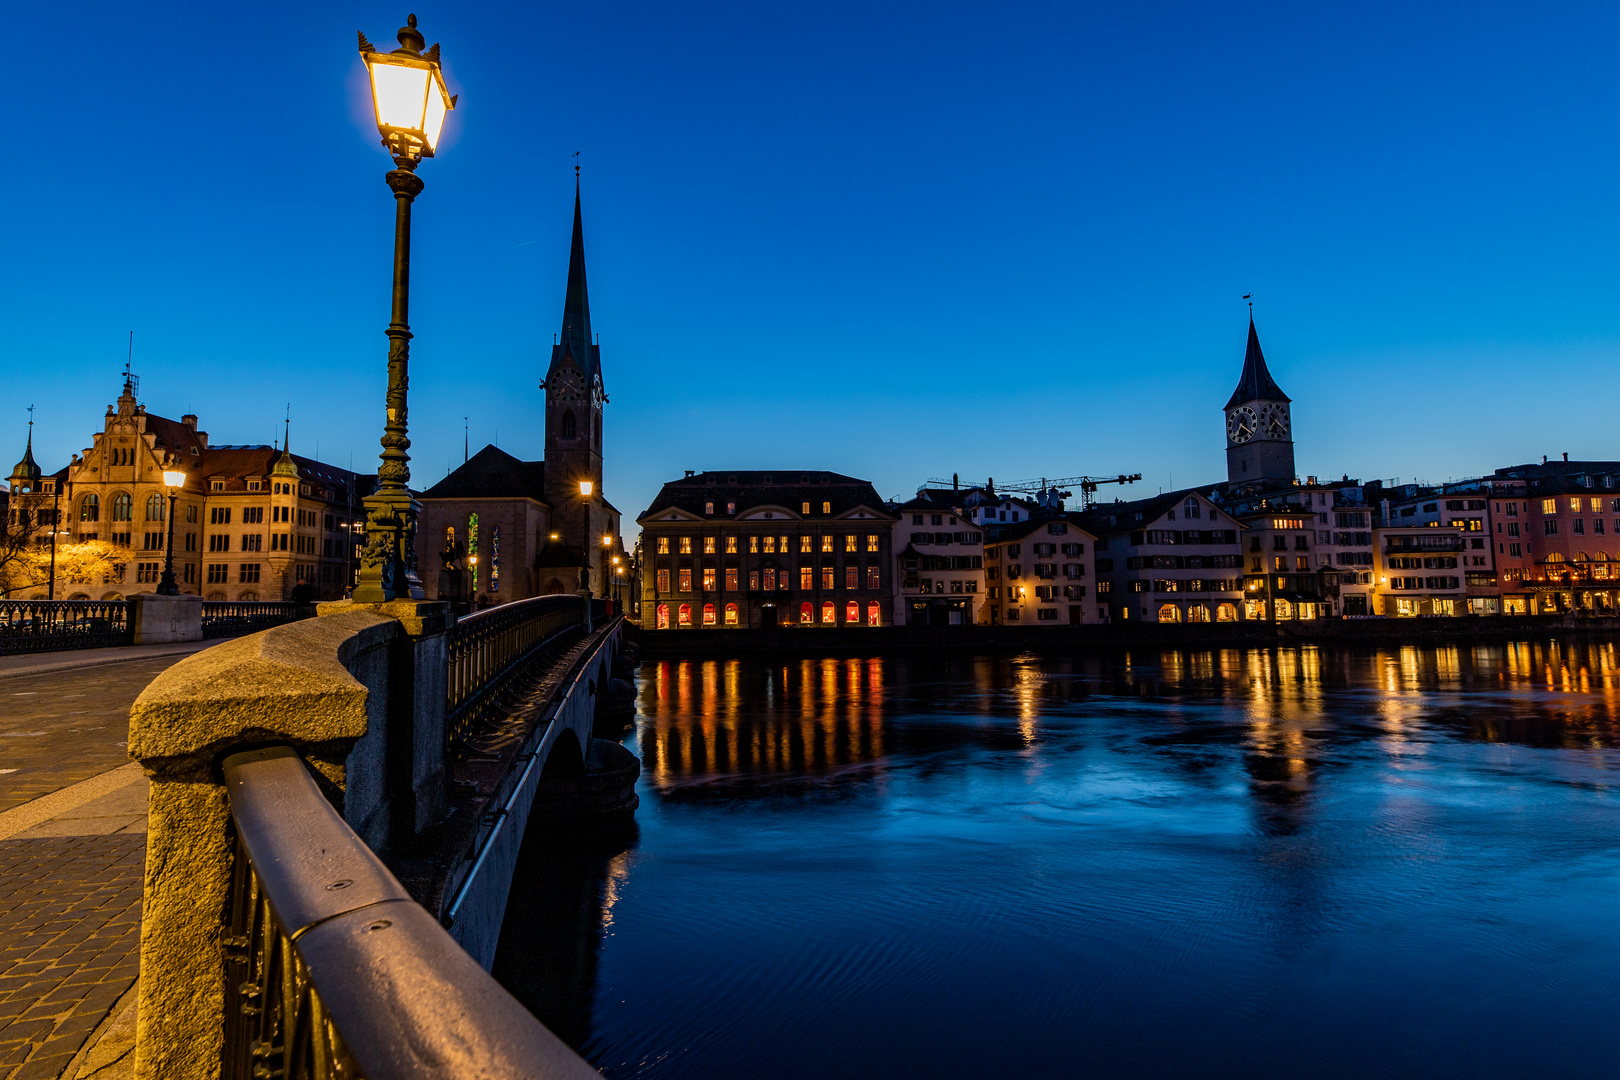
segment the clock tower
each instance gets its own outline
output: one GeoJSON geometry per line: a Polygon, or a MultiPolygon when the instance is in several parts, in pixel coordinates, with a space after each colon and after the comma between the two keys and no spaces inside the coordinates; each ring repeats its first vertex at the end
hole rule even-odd
{"type": "Polygon", "coordinates": [[[1251,315],[1245,360],[1240,382],[1225,407],[1228,473],[1229,482],[1239,484],[1270,481],[1291,482],[1296,478],[1289,400],[1269,374],[1251,315]]]}

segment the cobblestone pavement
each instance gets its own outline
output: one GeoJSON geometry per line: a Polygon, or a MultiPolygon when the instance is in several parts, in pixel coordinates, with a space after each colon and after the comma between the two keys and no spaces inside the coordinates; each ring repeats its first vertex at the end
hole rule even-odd
{"type": "Polygon", "coordinates": [[[138,695],[156,675],[184,657],[171,655],[33,674],[0,675],[0,812],[127,763],[129,709],[138,695]]]}
{"type": "Polygon", "coordinates": [[[137,976],[141,897],[145,834],[120,834],[0,840],[0,1080],[54,1080],[66,1068],[137,976]]]}

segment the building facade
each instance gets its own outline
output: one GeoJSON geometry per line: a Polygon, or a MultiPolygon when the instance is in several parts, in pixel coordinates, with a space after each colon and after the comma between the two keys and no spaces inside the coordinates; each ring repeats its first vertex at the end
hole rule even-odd
{"type": "Polygon", "coordinates": [[[867,481],[828,472],[697,472],[665,484],[649,508],[638,519],[642,532],[640,613],[642,629],[661,631],[799,627],[807,630],[893,624],[894,575],[893,528],[897,520],[867,481]]]}
{"type": "Polygon", "coordinates": [[[901,625],[966,626],[988,621],[985,585],[985,532],[973,525],[961,500],[961,491],[925,487],[912,499],[890,508],[897,516],[890,548],[896,553],[894,624],[901,625]]]}
{"type": "Polygon", "coordinates": [[[1030,519],[991,528],[985,550],[989,623],[1044,626],[1075,625],[1105,621],[1091,595],[1096,580],[1095,561],[1097,538],[1083,526],[1080,513],[1059,510],[1030,519]]]}
{"type": "MultiPolygon", "coordinates": [[[[94,541],[115,545],[123,559],[88,582],[59,575],[55,595],[60,599],[118,599],[157,588],[166,563],[170,493],[164,482],[165,468],[186,472],[185,484],[174,494],[174,568],[180,592],[217,600],[341,599],[352,585],[363,518],[360,501],[373,479],[268,446],[214,446],[189,413],[178,422],[153,414],[137,401],[135,379],[126,375],[122,392],[88,447],[49,481],[55,510],[58,549],[94,541]]],[[[22,598],[44,598],[48,588],[43,582],[19,593],[22,598]]],[[[36,510],[36,526],[47,543],[51,528],[40,523],[36,510]]]]}
{"type": "Polygon", "coordinates": [[[1095,609],[1098,620],[1108,622],[1228,622],[1242,619],[1246,590],[1243,569],[1243,527],[1199,489],[1185,489],[1141,500],[1101,504],[1080,515],[1081,526],[1095,537],[1095,609]]]}

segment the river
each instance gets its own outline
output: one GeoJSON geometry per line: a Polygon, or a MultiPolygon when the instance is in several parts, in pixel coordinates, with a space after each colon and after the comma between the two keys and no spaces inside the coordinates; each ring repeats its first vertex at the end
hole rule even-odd
{"type": "Polygon", "coordinates": [[[531,835],[514,886],[494,973],[543,1020],[611,1077],[1593,1077],[1619,1074],[1613,1035],[1620,1011],[1620,660],[1611,642],[1571,641],[1446,647],[1226,649],[971,657],[948,655],[643,663],[637,719],[623,740],[644,762],[637,825],[565,842],[531,835]]]}

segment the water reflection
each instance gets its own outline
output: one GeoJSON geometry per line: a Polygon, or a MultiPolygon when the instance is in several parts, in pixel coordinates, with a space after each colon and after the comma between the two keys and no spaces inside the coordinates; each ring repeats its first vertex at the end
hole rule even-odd
{"type": "Polygon", "coordinates": [[[526,854],[496,965],[502,980],[610,1076],[1022,1075],[1459,1076],[1592,1073],[1590,1051],[1619,996],[1608,973],[1620,959],[1620,932],[1589,915],[1620,903],[1620,804],[1611,788],[1620,675],[1612,642],[1566,640],[1428,647],[1126,650],[1108,653],[668,662],[641,665],[637,724],[627,742],[644,761],[640,839],[526,854]]]}

